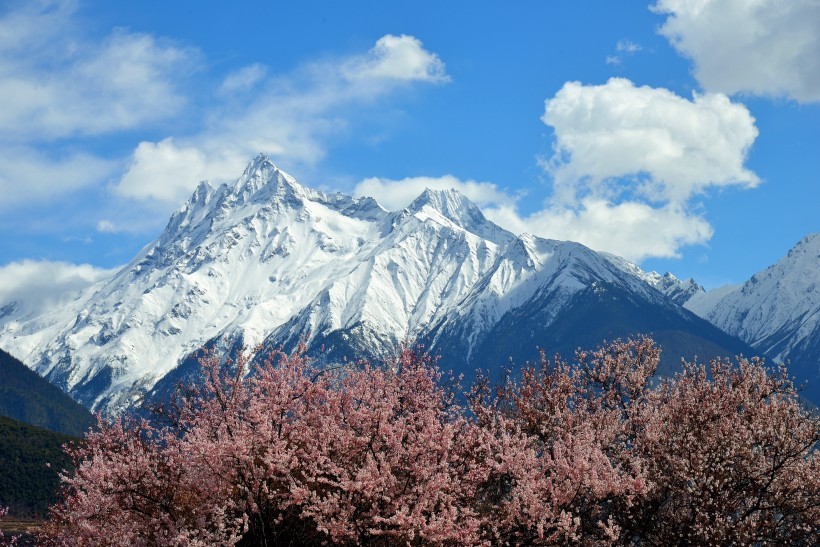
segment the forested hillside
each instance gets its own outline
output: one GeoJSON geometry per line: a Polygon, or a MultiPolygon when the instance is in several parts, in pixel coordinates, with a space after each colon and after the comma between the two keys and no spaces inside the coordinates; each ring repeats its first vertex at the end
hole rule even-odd
{"type": "Polygon", "coordinates": [[[0,349],[0,415],[69,435],[81,437],[89,427],[96,422],[90,412],[8,353],[0,349]]]}
{"type": "Polygon", "coordinates": [[[0,507],[8,507],[10,516],[22,517],[46,516],[49,506],[56,501],[59,484],[59,472],[70,466],[70,460],[63,450],[63,445],[77,439],[0,416],[0,507]]]}

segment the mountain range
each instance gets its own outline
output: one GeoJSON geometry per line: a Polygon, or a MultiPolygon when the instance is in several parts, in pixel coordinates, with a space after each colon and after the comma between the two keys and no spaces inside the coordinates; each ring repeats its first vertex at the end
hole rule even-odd
{"type": "Polygon", "coordinates": [[[770,304],[753,287],[721,292],[721,299],[693,282],[643,271],[626,260],[573,243],[510,233],[486,219],[479,208],[456,190],[424,192],[402,211],[387,211],[372,199],[325,193],[302,186],[264,156],[258,156],[235,183],[216,187],[203,181],[186,204],[172,216],[164,232],[112,277],[91,287],[65,306],[38,316],[25,315],[23,306],[0,302],[0,345],[89,408],[115,414],[163,393],[196,370],[195,353],[205,345],[227,350],[241,346],[290,349],[304,340],[318,359],[331,361],[364,357],[378,359],[394,351],[403,342],[420,341],[441,357],[441,366],[471,376],[478,367],[492,372],[509,363],[537,358],[539,347],[571,357],[575,348],[637,333],[649,333],[663,346],[662,374],[673,374],[682,359],[763,352],[774,358],[801,361],[800,370],[816,371],[818,302],[818,253],[811,237],[790,263],[756,282],[767,287],[783,277],[789,291],[808,291],[803,312],[773,311],[788,304],[775,297],[770,304]],[[768,330],[767,313],[782,320],[781,338],[768,330]],[[798,267],[804,271],[792,280],[789,272],[798,267]]]}

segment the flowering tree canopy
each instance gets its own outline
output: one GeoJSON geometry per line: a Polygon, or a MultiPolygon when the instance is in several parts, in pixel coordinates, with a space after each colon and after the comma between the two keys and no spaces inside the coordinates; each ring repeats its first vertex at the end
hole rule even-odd
{"type": "Polygon", "coordinates": [[[408,347],[380,367],[364,363],[320,371],[299,351],[291,356],[275,351],[248,375],[249,359],[241,354],[234,362],[209,352],[202,360],[204,383],[182,390],[158,420],[103,420],[82,446],[70,449],[77,469],[64,479],[64,500],[54,508],[41,540],[52,545],[254,545],[258,544],[419,545],[679,544],[817,543],[816,523],[820,520],[820,475],[815,451],[820,437],[820,419],[802,406],[783,369],[772,375],[758,360],[714,361],[708,366],[689,364],[675,379],[654,380],[660,352],[649,338],[615,342],[591,352],[579,352],[572,365],[558,358],[522,368],[498,387],[481,378],[469,392],[467,408],[456,404],[454,387],[427,354],[408,347]]]}

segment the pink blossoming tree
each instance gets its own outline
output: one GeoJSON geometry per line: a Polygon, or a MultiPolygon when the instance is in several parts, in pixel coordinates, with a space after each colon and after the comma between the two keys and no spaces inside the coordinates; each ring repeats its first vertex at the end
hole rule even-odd
{"type": "Polygon", "coordinates": [[[325,371],[313,367],[301,350],[291,357],[275,351],[249,374],[247,358],[241,354],[234,363],[209,353],[202,360],[204,383],[187,389],[154,421],[102,421],[83,446],[71,449],[77,470],[64,478],[64,501],[54,507],[41,541],[56,545],[318,545],[639,544],[816,543],[820,490],[815,450],[820,436],[820,420],[802,407],[784,372],[771,376],[759,361],[714,362],[708,367],[689,365],[674,379],[652,383],[660,353],[650,339],[640,338],[577,354],[575,364],[543,358],[538,365],[526,367],[499,387],[481,379],[470,392],[467,410],[455,404],[453,386],[426,354],[407,348],[381,367],[363,363],[325,371]]]}
{"type": "Polygon", "coordinates": [[[683,372],[648,393],[648,400],[632,420],[641,428],[635,438],[635,453],[645,462],[647,477],[653,488],[623,517],[630,517],[629,534],[652,544],[682,543],[708,545],[817,545],[820,538],[820,462],[816,450],[820,436],[820,421],[816,415],[803,408],[783,367],[773,374],[766,370],[761,361],[742,358],[734,365],[725,360],[713,360],[709,366],[686,364],[683,372]]]}

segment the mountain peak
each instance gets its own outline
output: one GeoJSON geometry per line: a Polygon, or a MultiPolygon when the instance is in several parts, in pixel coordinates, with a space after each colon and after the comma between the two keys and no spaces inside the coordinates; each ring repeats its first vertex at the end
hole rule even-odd
{"type": "Polygon", "coordinates": [[[787,254],[776,263],[764,270],[755,274],[744,286],[744,290],[750,290],[766,278],[779,279],[779,288],[800,286],[800,291],[807,287],[812,293],[816,284],[812,276],[807,276],[805,272],[810,271],[815,271],[820,262],[820,232],[807,235],[803,238],[789,250],[787,254]]]}
{"type": "Polygon", "coordinates": [[[815,256],[809,256],[808,259],[820,259],[820,232],[816,233],[813,233],[806,236],[802,239],[788,252],[787,256],[794,257],[804,254],[812,255],[813,252],[815,256]]]}
{"type": "Polygon", "coordinates": [[[488,223],[480,209],[463,194],[454,189],[440,190],[427,188],[407,207],[407,211],[414,215],[435,213],[441,216],[458,226],[466,229],[488,223]]]}
{"type": "Polygon", "coordinates": [[[468,198],[458,191],[454,189],[446,189],[440,190],[427,187],[407,208],[413,211],[417,211],[428,205],[439,211],[445,211],[448,209],[460,209],[464,207],[470,207],[477,208],[468,198]]]}
{"type": "Polygon", "coordinates": [[[680,279],[670,272],[667,271],[663,276],[663,279],[668,281],[671,282],[676,283],[681,281],[680,279]]]}
{"type": "Polygon", "coordinates": [[[755,348],[771,349],[764,344],[773,344],[786,324],[797,325],[807,332],[811,331],[810,325],[820,327],[820,288],[816,274],[820,261],[820,234],[810,234],[797,243],[787,254],[774,264],[755,274],[741,286],[717,300],[713,299],[709,303],[711,307],[700,306],[697,311],[720,327],[747,340],[755,348]]]}
{"type": "Polygon", "coordinates": [[[263,153],[261,153],[248,163],[243,173],[243,177],[251,177],[258,173],[262,173],[264,171],[278,171],[279,169],[268,156],[263,153]]]}
{"type": "Polygon", "coordinates": [[[774,264],[755,274],[741,286],[732,286],[716,289],[687,305],[690,310],[705,318],[723,330],[742,339],[753,347],[755,351],[775,362],[790,363],[789,374],[796,378],[796,386],[806,381],[810,384],[804,396],[816,403],[820,400],[820,343],[820,284],[817,273],[820,269],[820,233],[813,233],[803,238],[783,257],[774,264]]]}
{"type": "Polygon", "coordinates": [[[237,203],[262,202],[274,200],[289,202],[300,202],[312,192],[302,186],[289,174],[279,168],[264,154],[260,154],[249,163],[241,176],[234,184],[230,191],[237,197],[237,203]]]}

